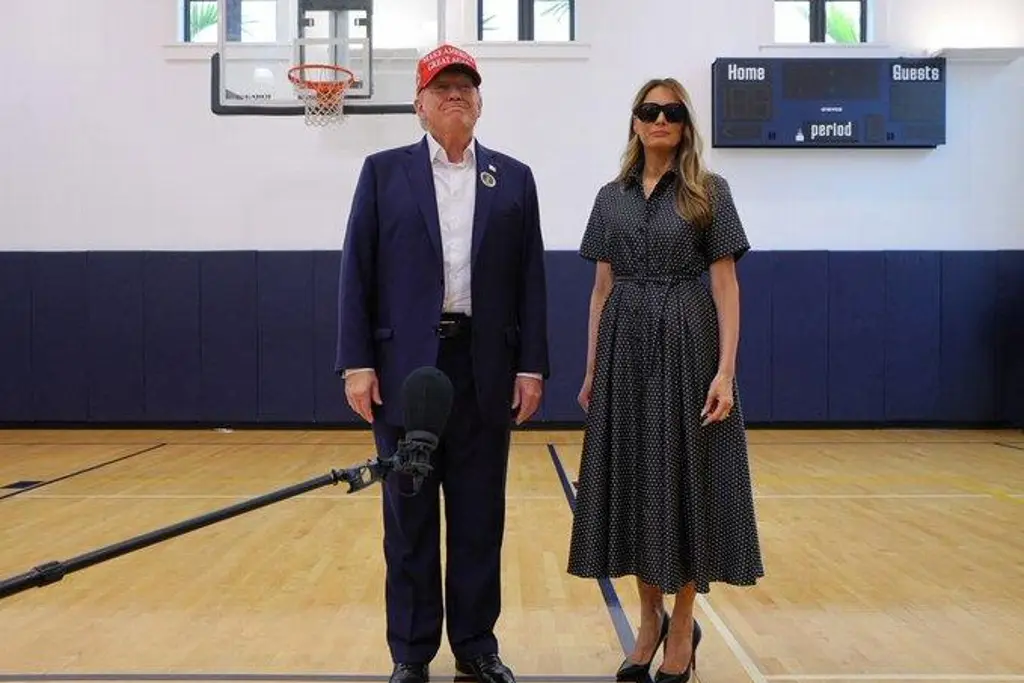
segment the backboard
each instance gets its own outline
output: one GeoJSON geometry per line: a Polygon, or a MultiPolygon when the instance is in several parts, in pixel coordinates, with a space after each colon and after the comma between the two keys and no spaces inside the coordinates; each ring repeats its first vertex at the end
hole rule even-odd
{"type": "Polygon", "coordinates": [[[415,74],[417,60],[444,39],[444,0],[217,0],[217,22],[205,30],[217,33],[217,49],[211,61],[211,110],[218,115],[275,116],[303,116],[305,107],[288,76],[290,68],[305,63],[342,66],[354,73],[355,81],[345,94],[344,114],[414,114],[415,74]]]}

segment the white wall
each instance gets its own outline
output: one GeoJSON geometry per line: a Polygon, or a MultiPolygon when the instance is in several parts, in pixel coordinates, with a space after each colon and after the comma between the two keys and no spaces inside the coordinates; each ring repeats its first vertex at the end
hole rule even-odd
{"type": "MultiPolygon", "coordinates": [[[[42,11],[35,2],[5,3],[0,13],[0,58],[5,66],[0,96],[0,250],[157,249],[335,249],[340,245],[354,180],[363,156],[381,147],[414,141],[422,133],[412,117],[354,117],[336,131],[308,131],[300,118],[217,118],[210,113],[207,48],[171,46],[178,23],[176,0],[106,0],[102,3],[51,0],[42,11]]],[[[949,69],[949,144],[936,151],[709,151],[710,164],[730,179],[753,242],[757,249],[1024,249],[1024,133],[1018,115],[1024,108],[1024,60],[1010,66],[954,61],[949,69]]],[[[484,70],[485,113],[478,132],[483,142],[518,156],[533,166],[539,181],[547,247],[575,250],[596,188],[614,173],[625,137],[629,102],[635,88],[648,76],[673,75],[691,88],[709,142],[710,62],[717,56],[816,54],[831,48],[766,48],[773,36],[771,0],[716,2],[657,0],[630,3],[578,0],[578,46],[475,46],[484,70]]],[[[893,54],[988,41],[997,45],[1024,45],[1024,3],[1020,0],[879,0],[878,39],[888,45],[849,48],[864,54],[893,54]]],[[[458,9],[472,9],[476,1],[451,0],[446,24],[455,34],[473,24],[458,9]]]]}

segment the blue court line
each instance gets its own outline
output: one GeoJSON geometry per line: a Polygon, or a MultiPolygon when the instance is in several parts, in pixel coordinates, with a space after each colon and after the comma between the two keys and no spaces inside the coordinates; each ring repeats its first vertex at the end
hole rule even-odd
{"type": "MultiPolygon", "coordinates": [[[[633,650],[635,643],[634,633],[628,619],[625,614],[613,585],[608,578],[598,579],[598,583],[617,634],[623,651],[626,655],[633,650]]],[[[571,510],[575,509],[575,494],[555,446],[548,442],[547,447],[552,461],[560,480],[568,503],[571,510]]]]}
{"type": "Polygon", "coordinates": [[[50,480],[42,481],[35,485],[20,489],[6,495],[0,496],[0,500],[6,499],[62,481],[135,457],[160,448],[166,445],[165,443],[160,443],[131,453],[85,468],[76,471],[50,480]]]}

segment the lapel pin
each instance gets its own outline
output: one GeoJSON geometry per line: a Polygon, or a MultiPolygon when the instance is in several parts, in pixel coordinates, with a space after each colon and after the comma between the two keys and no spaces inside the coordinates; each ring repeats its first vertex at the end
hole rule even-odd
{"type": "Polygon", "coordinates": [[[488,187],[494,187],[496,184],[496,179],[489,171],[485,171],[481,173],[480,177],[483,184],[488,187]]]}

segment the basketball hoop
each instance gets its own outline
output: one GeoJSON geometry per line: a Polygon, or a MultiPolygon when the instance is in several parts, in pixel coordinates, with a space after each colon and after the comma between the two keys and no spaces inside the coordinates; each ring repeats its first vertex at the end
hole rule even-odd
{"type": "Polygon", "coordinates": [[[326,64],[302,64],[289,69],[288,76],[289,80],[294,86],[298,97],[303,101],[305,109],[305,121],[307,125],[324,126],[344,121],[343,107],[346,89],[355,82],[355,76],[353,72],[341,66],[326,64]]]}

